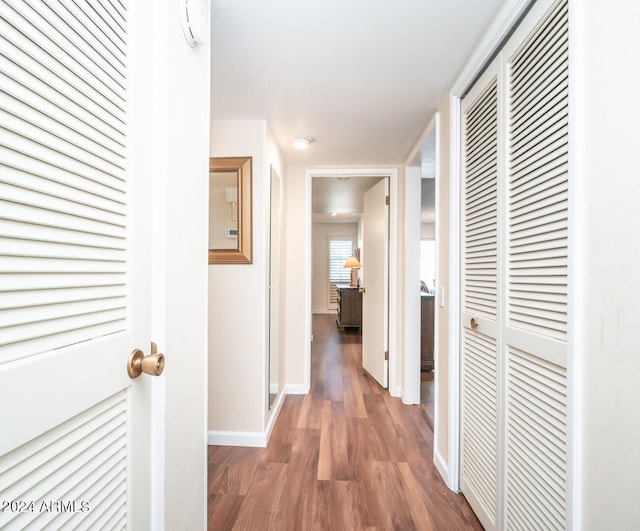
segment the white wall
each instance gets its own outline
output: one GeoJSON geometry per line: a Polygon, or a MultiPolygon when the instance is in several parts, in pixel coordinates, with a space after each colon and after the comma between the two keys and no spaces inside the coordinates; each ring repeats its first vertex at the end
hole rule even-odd
{"type": "Polygon", "coordinates": [[[598,0],[572,2],[571,65],[571,187],[575,191],[570,207],[576,219],[571,236],[573,257],[571,275],[575,280],[572,301],[572,387],[577,429],[574,440],[576,466],[574,476],[579,503],[575,528],[588,530],[613,529],[637,529],[640,521],[640,415],[637,410],[640,403],[640,206],[640,160],[637,155],[640,138],[640,112],[637,103],[640,74],[637,53],[640,48],[640,4],[634,0],[605,2],[598,0]]]}
{"type": "Polygon", "coordinates": [[[329,289],[328,285],[329,267],[329,260],[328,245],[329,237],[345,237],[353,239],[354,246],[358,245],[357,241],[358,235],[358,223],[313,223],[312,230],[312,309],[313,313],[335,313],[335,309],[329,309],[329,289]]]}
{"type": "Polygon", "coordinates": [[[216,442],[238,443],[237,434],[245,434],[247,444],[260,441],[264,430],[264,412],[266,408],[267,308],[267,262],[266,245],[268,226],[266,209],[269,201],[269,185],[267,131],[265,121],[212,121],[211,148],[210,152],[212,157],[252,156],[253,263],[233,265],[209,264],[209,395],[208,430],[217,436],[216,442]]]}

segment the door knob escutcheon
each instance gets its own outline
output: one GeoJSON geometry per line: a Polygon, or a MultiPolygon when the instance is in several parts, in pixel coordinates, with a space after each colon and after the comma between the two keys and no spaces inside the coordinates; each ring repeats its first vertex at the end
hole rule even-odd
{"type": "Polygon", "coordinates": [[[151,354],[145,356],[142,350],[138,349],[133,350],[129,358],[127,365],[127,371],[130,378],[135,379],[143,373],[155,376],[161,375],[164,369],[165,363],[165,355],[157,353],[157,348],[154,342],[152,346],[151,354]]]}

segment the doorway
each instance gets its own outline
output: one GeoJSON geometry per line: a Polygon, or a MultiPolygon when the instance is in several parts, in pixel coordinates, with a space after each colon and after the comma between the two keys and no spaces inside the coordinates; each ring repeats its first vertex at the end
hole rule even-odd
{"type": "MultiPolygon", "coordinates": [[[[434,223],[423,223],[421,229],[420,252],[420,387],[420,405],[425,413],[428,421],[433,428],[435,398],[435,290],[436,282],[435,268],[436,264],[435,252],[436,252],[434,223]]],[[[421,182],[422,188],[422,210],[428,209],[435,210],[435,178],[422,178],[421,182]]]]}
{"type": "MultiPolygon", "coordinates": [[[[314,269],[319,262],[313,251],[314,247],[313,228],[315,222],[332,218],[342,222],[340,212],[332,209],[318,210],[316,192],[319,186],[328,186],[331,180],[342,184],[350,182],[355,185],[361,180],[370,179],[369,188],[374,183],[386,177],[389,185],[389,242],[388,253],[391,258],[388,265],[388,322],[396,322],[397,308],[396,298],[397,290],[397,265],[395,257],[397,256],[397,169],[375,169],[359,170],[323,169],[323,170],[306,170],[306,230],[307,234],[306,259],[306,291],[309,295],[305,319],[308,326],[308,346],[305,353],[305,383],[307,387],[310,380],[310,362],[312,334],[311,325],[312,313],[321,313],[317,295],[314,295],[314,269]]],[[[390,393],[395,396],[399,395],[394,354],[397,342],[397,333],[393,326],[389,330],[387,341],[389,354],[388,365],[388,385],[390,393]]],[[[330,191],[326,193],[334,193],[337,200],[346,200],[346,195],[330,191]]],[[[362,247],[361,234],[357,236],[358,247],[362,247]]],[[[324,312],[334,311],[328,308],[324,312]]]]}
{"type": "Polygon", "coordinates": [[[407,389],[414,382],[417,393],[416,401],[422,409],[430,425],[433,429],[436,415],[437,355],[437,293],[438,278],[436,257],[438,248],[437,235],[437,216],[438,174],[437,153],[438,118],[437,114],[430,124],[420,146],[406,169],[406,236],[406,343],[407,389]]]}

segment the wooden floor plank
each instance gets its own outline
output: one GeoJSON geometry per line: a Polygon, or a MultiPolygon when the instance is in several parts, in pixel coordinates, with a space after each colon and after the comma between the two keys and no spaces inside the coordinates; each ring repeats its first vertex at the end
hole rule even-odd
{"type": "Polygon", "coordinates": [[[310,391],[306,396],[290,395],[285,398],[267,449],[209,446],[209,530],[222,531],[331,531],[388,530],[448,531],[483,529],[463,496],[449,491],[433,464],[433,433],[418,406],[407,406],[384,390],[361,367],[361,336],[358,330],[339,330],[335,325],[335,316],[314,315],[310,391]]]}

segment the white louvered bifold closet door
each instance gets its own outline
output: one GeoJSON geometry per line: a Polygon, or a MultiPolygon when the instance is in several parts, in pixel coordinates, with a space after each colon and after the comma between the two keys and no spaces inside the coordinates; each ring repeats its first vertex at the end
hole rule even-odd
{"type": "Polygon", "coordinates": [[[566,0],[555,3],[534,28],[527,26],[520,29],[527,36],[521,44],[506,47],[508,106],[508,124],[507,301],[505,334],[506,362],[506,528],[511,529],[565,529],[567,518],[567,375],[566,371],[568,220],[568,6],[566,0]]]}
{"type": "Polygon", "coordinates": [[[499,422],[499,398],[497,392],[500,380],[500,367],[497,353],[498,331],[498,295],[499,289],[498,266],[499,254],[498,229],[498,167],[499,153],[498,130],[499,118],[497,64],[493,63],[462,103],[463,149],[462,313],[462,352],[461,487],[471,505],[486,529],[496,529],[498,524],[500,463],[499,454],[500,427],[499,422]]]}
{"type": "MultiPolygon", "coordinates": [[[[141,121],[131,107],[130,14],[126,0],[1,0],[0,5],[0,398],[0,501],[11,503],[0,511],[0,529],[122,529],[131,523],[131,507],[140,499],[131,486],[137,483],[132,448],[134,419],[149,417],[149,406],[140,391],[132,401],[133,384],[126,371],[127,357],[134,347],[149,348],[149,269],[143,267],[150,248],[140,234],[148,234],[147,207],[141,204],[137,189],[151,183],[144,173],[136,171],[136,186],[132,184],[131,146],[141,121]]],[[[139,493],[146,495],[143,481],[139,493]]]]}
{"type": "Polygon", "coordinates": [[[567,524],[567,303],[568,217],[568,1],[538,0],[502,49],[501,53],[462,101],[463,130],[462,305],[462,390],[461,489],[486,529],[540,530],[565,529],[567,524]],[[474,155],[479,145],[488,164],[479,166],[474,155]]]}

